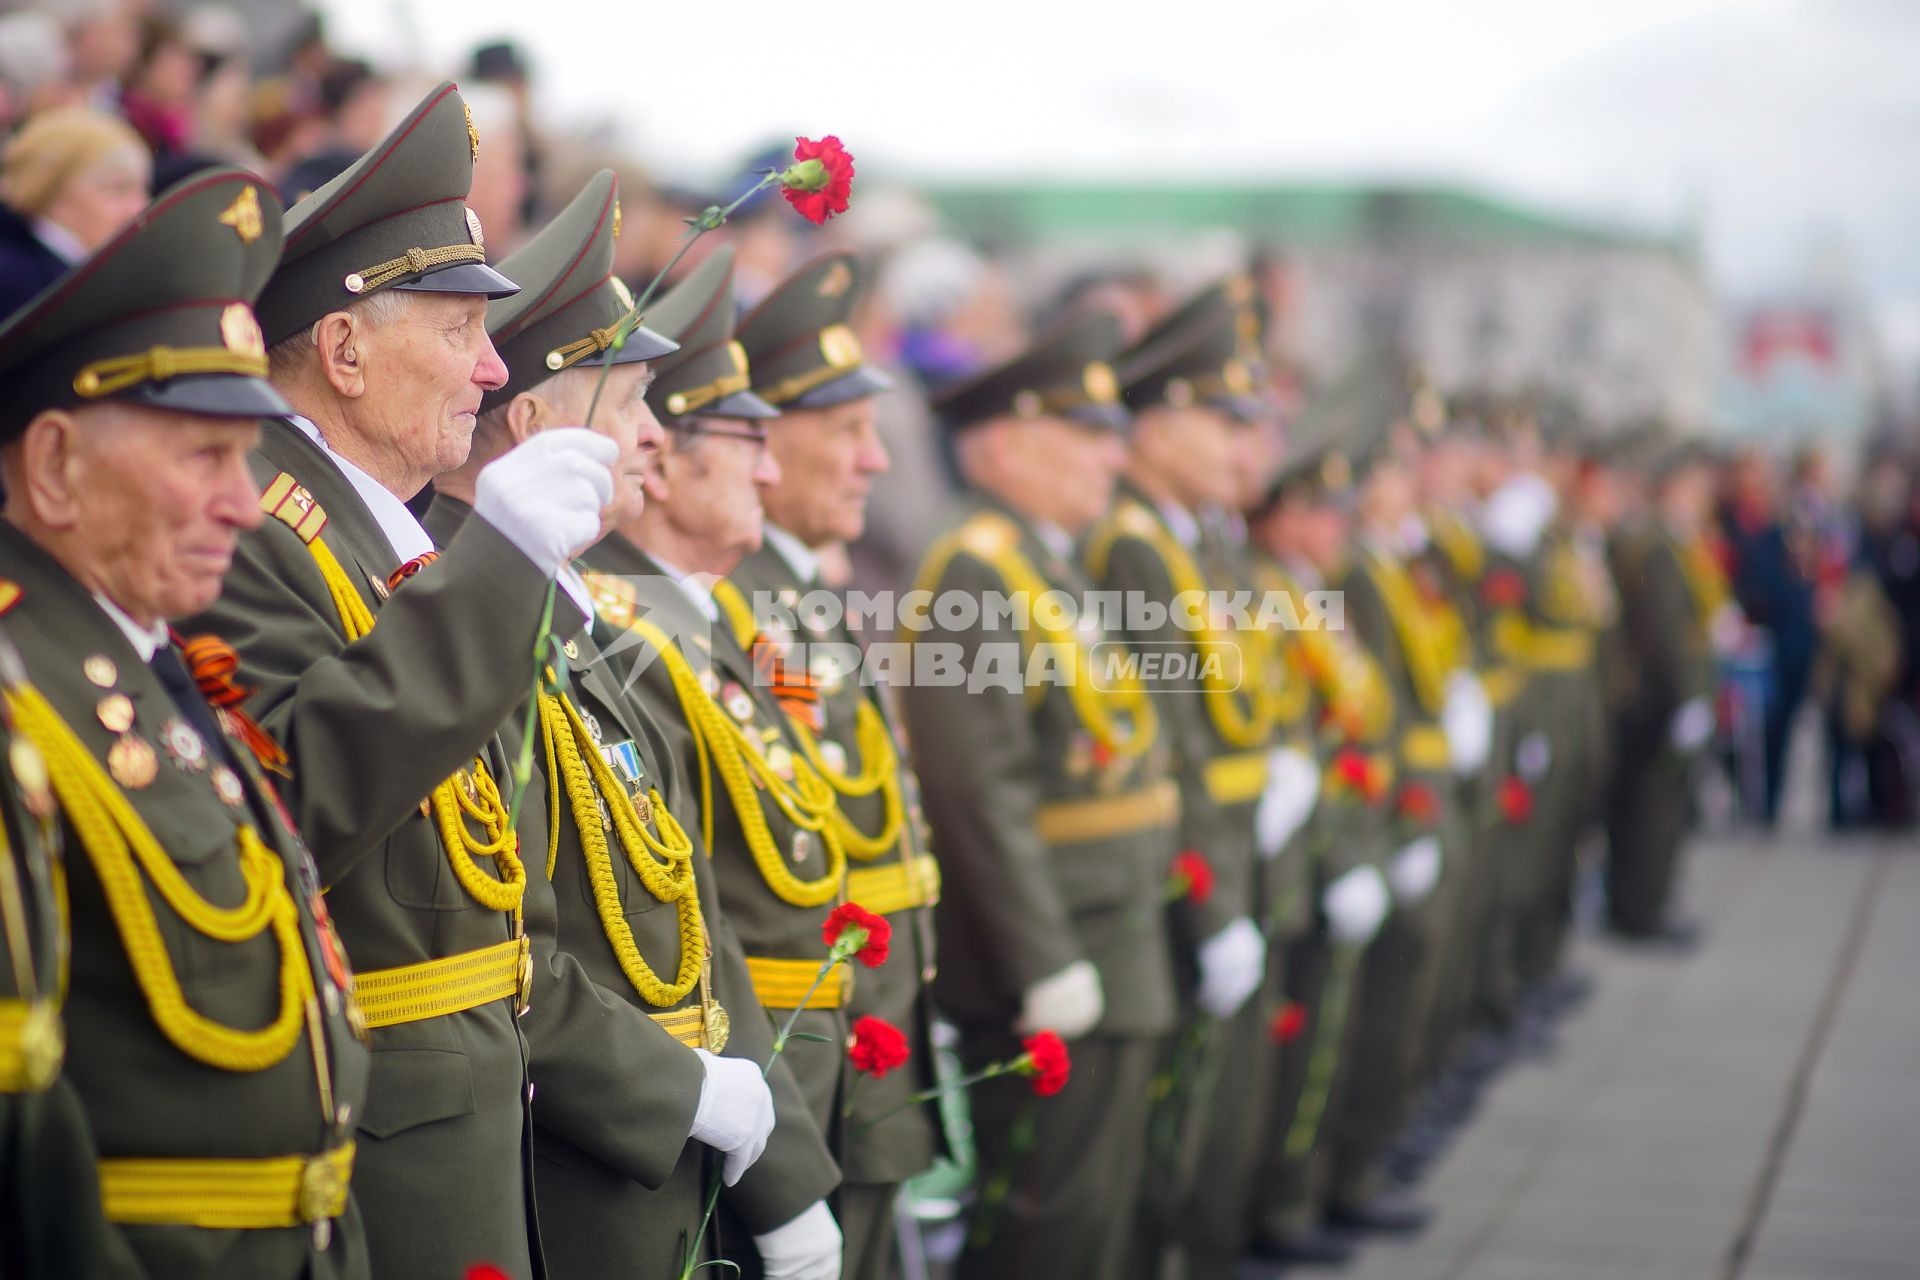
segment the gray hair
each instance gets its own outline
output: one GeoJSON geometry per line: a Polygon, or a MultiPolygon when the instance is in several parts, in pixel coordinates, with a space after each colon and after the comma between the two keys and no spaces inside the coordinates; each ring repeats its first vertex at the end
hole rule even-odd
{"type": "MultiPolygon", "coordinates": [[[[304,365],[308,354],[317,350],[320,320],[316,320],[312,325],[275,344],[268,351],[269,377],[277,381],[296,375],[304,365]]],[[[372,328],[380,328],[397,321],[411,303],[403,291],[386,289],[349,302],[343,309],[372,328]]]]}

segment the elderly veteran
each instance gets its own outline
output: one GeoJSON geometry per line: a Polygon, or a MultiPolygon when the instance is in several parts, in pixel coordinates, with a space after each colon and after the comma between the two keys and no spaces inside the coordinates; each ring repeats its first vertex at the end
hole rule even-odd
{"type": "MultiPolygon", "coordinates": [[[[714,956],[718,906],[709,861],[688,831],[698,826],[686,780],[667,753],[663,732],[626,692],[622,660],[600,648],[621,633],[594,618],[589,607],[587,626],[565,638],[554,690],[542,696],[535,761],[520,829],[540,864],[529,873],[525,911],[536,954],[538,994],[522,1024],[532,1052],[537,1200],[549,1277],[677,1278],[701,1218],[711,1149],[725,1154],[724,1175],[735,1183],[760,1154],[774,1125],[773,1099],[757,1063],[717,1055],[729,1047],[729,1023],[766,1021],[759,1008],[726,1007],[714,995],[714,968],[740,964],[737,950],[714,956]]],[[[615,498],[602,521],[624,523],[644,508],[644,467],[660,445],[661,429],[646,401],[651,359],[674,352],[678,344],[637,327],[613,350],[613,335],[633,300],[611,271],[621,214],[613,173],[602,170],[549,226],[500,265],[523,289],[490,305],[487,326],[508,369],[508,383],[485,396],[472,452],[464,466],[440,477],[424,525],[444,545],[470,518],[479,475],[494,459],[540,432],[585,419],[604,372],[606,384],[592,424],[619,445],[615,498]]],[[[567,590],[586,602],[585,587],[570,569],[562,574],[567,590]]]]}
{"type": "MultiPolygon", "coordinates": [[[[899,944],[889,964],[860,978],[850,998],[849,1018],[877,1017],[907,1033],[912,1052],[906,1067],[879,1079],[849,1080],[850,1104],[839,1150],[844,1180],[836,1205],[846,1242],[845,1275],[863,1280],[886,1280],[894,1267],[894,1205],[901,1183],[931,1167],[940,1137],[934,1108],[906,1106],[911,1094],[934,1083],[929,986],[935,961],[931,906],[938,899],[938,873],[900,727],[858,671],[860,647],[844,623],[814,629],[802,610],[797,634],[784,617],[760,639],[764,654],[801,676],[809,695],[786,703],[791,727],[809,762],[835,792],[849,862],[848,898],[891,918],[899,944]]],[[[738,326],[757,394],[782,411],[769,430],[769,447],[780,476],[765,492],[765,542],[735,569],[720,597],[746,604],[747,643],[753,642],[752,616],[778,611],[821,587],[819,553],[861,536],[867,497],[890,463],[878,431],[875,397],[892,386],[884,374],[867,363],[850,323],[862,296],[863,268],[854,255],[836,252],[812,261],[775,289],[738,326]]]]}
{"type": "Polygon", "coordinates": [[[248,175],[221,169],[176,186],[0,331],[0,466],[8,497],[0,527],[0,618],[33,684],[5,690],[15,740],[8,761],[33,813],[59,816],[72,917],[70,974],[35,973],[24,1009],[0,1001],[0,1074],[7,1089],[53,1089],[46,1106],[57,1124],[66,1098],[77,1098],[94,1151],[47,1151],[30,1176],[57,1180],[79,1160],[97,1166],[98,1202],[26,1194],[27,1241],[64,1238],[66,1257],[38,1259],[43,1275],[367,1276],[365,1237],[348,1195],[369,1063],[350,1018],[350,979],[321,898],[323,884],[264,773],[281,763],[276,749],[231,708],[208,705],[168,624],[213,603],[241,535],[262,522],[247,459],[265,417],[287,408],[265,380],[264,348],[251,304],[277,259],[282,224],[277,199],[248,175]]]}
{"type": "MultiPolygon", "coordinates": [[[[527,872],[508,822],[509,765],[493,735],[532,687],[531,662],[549,587],[569,555],[594,537],[612,490],[614,442],[577,428],[546,433],[495,462],[478,481],[473,518],[439,555],[403,501],[466,457],[481,397],[507,376],[484,329],[486,301],[515,287],[485,264],[480,225],[462,205],[479,140],[451,84],[431,92],[389,137],[291,211],[284,257],[260,299],[274,383],[293,411],[268,423],[253,462],[268,520],[243,537],[225,596],[193,625],[232,644],[251,711],[283,743],[290,762],[284,791],[315,851],[329,903],[359,973],[357,1005],[374,1037],[369,1105],[357,1114],[370,1255],[381,1274],[452,1277],[482,1259],[519,1278],[536,1269],[525,1158],[529,1088],[518,1018],[532,995],[533,968],[522,914],[527,872]]],[[[560,592],[552,622],[563,633],[579,628],[582,612],[560,592]]],[[[251,229],[246,209],[235,211],[236,233],[251,229]]]]}
{"type": "MultiPolygon", "coordinates": [[[[722,247],[649,310],[648,323],[680,344],[680,350],[656,360],[652,397],[668,430],[648,478],[646,506],[585,556],[603,619],[636,632],[615,647],[632,656],[631,694],[669,735],[669,755],[711,802],[699,814],[698,839],[710,850],[725,943],[745,957],[738,971],[717,973],[717,998],[730,1009],[763,1009],[782,1021],[795,1009],[827,954],[821,924],[844,890],[844,852],[832,822],[832,793],[813,785],[771,688],[762,686],[753,660],[733,636],[707,587],[760,543],[762,493],[779,475],[767,451],[766,421],[776,412],[752,393],[745,354],[733,337],[732,251],[722,247]]],[[[722,1255],[749,1271],[774,1278],[838,1276],[843,1242],[825,1198],[840,1181],[825,1137],[836,1128],[848,970],[837,967],[800,1014],[797,1030],[830,1038],[832,1044],[793,1043],[770,1072],[778,1121],[765,1156],[721,1201],[722,1255]]],[[[768,1017],[758,1011],[732,1018],[733,1052],[764,1063],[772,1050],[768,1017]]]]}
{"type": "Polygon", "coordinates": [[[1018,1054],[1021,1036],[1050,1029],[1073,1041],[1074,1078],[1063,1094],[1037,1106],[1024,1079],[1003,1076],[972,1090],[979,1168],[1011,1173],[1011,1190],[971,1236],[958,1275],[1117,1276],[1134,1252],[1131,1232],[1114,1227],[1136,1197],[1146,1147],[1148,1090],[1160,1039],[1175,1027],[1176,995],[1163,905],[1181,807],[1153,694],[1121,669],[1094,670],[1094,652],[1127,653],[1090,612],[1066,622],[1041,604],[1048,591],[1079,598],[1090,588],[1073,562],[1075,541],[1107,510],[1125,454],[1126,415],[1110,363],[1120,346],[1118,321],[1097,312],[1039,339],[1023,353],[943,395],[936,407],[955,439],[972,509],[930,549],[916,584],[934,596],[1002,594],[1026,603],[1027,627],[993,626],[987,612],[970,628],[942,622],[955,613],[935,604],[914,644],[956,646],[960,668],[978,675],[1011,650],[1016,671],[1045,654],[1068,680],[912,682],[904,699],[941,864],[943,891],[936,917],[942,954],[969,960],[943,967],[934,986],[943,1008],[959,1027],[969,1068],[1018,1054]],[[1015,1134],[1031,1127],[1030,1150],[1015,1134]]]}

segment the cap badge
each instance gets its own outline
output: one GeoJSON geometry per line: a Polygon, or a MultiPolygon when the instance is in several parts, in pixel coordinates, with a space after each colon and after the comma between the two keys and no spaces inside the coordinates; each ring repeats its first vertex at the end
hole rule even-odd
{"type": "Polygon", "coordinates": [[[1100,361],[1093,361],[1086,366],[1083,373],[1083,387],[1090,400],[1096,403],[1116,403],[1119,398],[1118,382],[1110,366],[1100,361]]]}
{"type": "Polygon", "coordinates": [[[609,281],[619,302],[625,310],[630,311],[634,308],[635,298],[628,285],[617,276],[610,276],[609,281]]]}
{"type": "Polygon", "coordinates": [[[821,354],[829,366],[836,369],[849,369],[859,365],[863,358],[863,350],[857,335],[845,324],[835,324],[822,330],[819,337],[821,354]]]}
{"type": "Polygon", "coordinates": [[[465,124],[470,146],[470,160],[476,161],[480,144],[479,133],[474,121],[471,106],[463,103],[463,110],[465,118],[465,124]]]}
{"type": "Polygon", "coordinates": [[[248,184],[218,218],[219,222],[232,228],[244,244],[251,245],[263,235],[263,216],[255,186],[248,184]]]}
{"type": "Polygon", "coordinates": [[[617,198],[613,203],[611,236],[617,240],[621,234],[622,224],[622,207],[617,198]]]}
{"type": "Polygon", "coordinates": [[[471,242],[484,250],[485,246],[483,229],[478,215],[470,207],[465,210],[467,226],[471,242]]]}
{"type": "Polygon", "coordinates": [[[230,350],[253,356],[264,356],[266,348],[262,331],[251,309],[246,303],[238,302],[229,305],[221,312],[220,329],[225,346],[230,350]]]}
{"type": "Polygon", "coordinates": [[[836,260],[823,276],[817,288],[817,296],[826,299],[838,298],[851,287],[853,280],[852,270],[844,260],[836,260]]]}

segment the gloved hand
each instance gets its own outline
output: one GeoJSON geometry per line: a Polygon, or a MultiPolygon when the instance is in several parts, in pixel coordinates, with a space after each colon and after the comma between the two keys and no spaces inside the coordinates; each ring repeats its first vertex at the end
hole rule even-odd
{"type": "Polygon", "coordinates": [[[1403,905],[1414,905],[1425,899],[1439,882],[1443,864],[1442,847],[1437,836],[1429,834],[1415,839],[1395,853],[1389,866],[1387,877],[1391,884],[1395,899],[1403,905]]]}
{"type": "Polygon", "coordinates": [[[703,1049],[696,1049],[706,1074],[689,1137],[724,1153],[723,1179],[727,1186],[734,1186],[764,1151],[775,1123],[772,1094],[758,1066],[745,1059],[719,1057],[703,1049]]]}
{"type": "Polygon", "coordinates": [[[1386,882],[1375,867],[1368,865],[1347,872],[1330,883],[1322,893],[1322,906],[1328,918],[1332,936],[1337,943],[1362,946],[1376,935],[1389,910],[1391,898],[1386,882]]]}
{"type": "Polygon", "coordinates": [[[578,426],[539,432],[483,468],[475,483],[474,511],[508,539],[548,576],[594,541],[601,529],[600,514],[613,495],[612,463],[619,457],[615,441],[578,426]]]}
{"type": "Polygon", "coordinates": [[[1669,737],[1672,745],[1683,752],[1697,751],[1706,744],[1713,734],[1716,722],[1713,707],[1705,697],[1696,697],[1682,704],[1675,713],[1670,723],[1669,737]]]}
{"type": "Polygon", "coordinates": [[[1050,1030],[1069,1040],[1085,1035],[1098,1024],[1104,1012],[1104,1001],[1099,972],[1089,961],[1076,961],[1054,974],[1036,983],[1023,994],[1020,1013],[1014,1025],[1020,1035],[1030,1035],[1042,1030],[1050,1030]]]}
{"type": "Polygon", "coordinates": [[[1449,745],[1452,767],[1456,775],[1466,777],[1476,774],[1485,767],[1492,744],[1493,714],[1491,703],[1480,680],[1470,671],[1457,670],[1449,674],[1446,683],[1441,725],[1449,745]]]}
{"type": "Polygon", "coordinates": [[[816,1202],[791,1221],[763,1235],[752,1237],[760,1255],[766,1280],[839,1280],[843,1245],[841,1231],[824,1201],[816,1202]]]}
{"type": "Polygon", "coordinates": [[[1266,943],[1258,927],[1248,917],[1239,917],[1201,943],[1198,949],[1199,983],[1196,1000],[1202,1010],[1217,1019],[1231,1018],[1259,988],[1266,969],[1266,943]]]}
{"type": "Polygon", "coordinates": [[[1481,509],[1480,525],[1484,539],[1492,548],[1515,559],[1524,561],[1532,556],[1546,527],[1553,517],[1558,501],[1553,489],[1541,476],[1525,473],[1513,477],[1490,495],[1481,509]]]}
{"type": "Polygon", "coordinates": [[[1257,848],[1263,858],[1271,859],[1277,856],[1313,813],[1320,794],[1320,770],[1311,757],[1297,748],[1283,747],[1269,751],[1266,783],[1255,811],[1254,822],[1257,848]]]}

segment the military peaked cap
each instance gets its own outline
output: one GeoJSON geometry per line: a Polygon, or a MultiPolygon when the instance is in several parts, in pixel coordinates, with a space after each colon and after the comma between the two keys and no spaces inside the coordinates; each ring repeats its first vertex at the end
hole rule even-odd
{"type": "Polygon", "coordinates": [[[678,350],[678,344],[641,325],[631,330],[618,350],[610,349],[616,327],[635,302],[627,286],[612,274],[614,247],[621,219],[616,180],[612,170],[602,170],[540,233],[499,265],[502,271],[522,287],[519,293],[495,301],[488,307],[487,328],[510,375],[505,386],[485,394],[483,408],[494,408],[567,368],[646,361],[678,350]]]}
{"type": "Polygon", "coordinates": [[[281,264],[260,299],[259,312],[269,345],[278,343],[356,300],[384,288],[503,297],[515,292],[515,283],[487,265],[483,230],[476,215],[465,205],[481,140],[466,105],[452,82],[442,82],[386,138],[290,210],[281,264]]]}
{"type": "Polygon", "coordinates": [[[289,413],[290,407],[267,383],[264,339],[252,306],[278,259],[282,229],[282,207],[272,189],[244,171],[221,169],[195,175],[168,189],[114,237],[23,307],[0,330],[0,440],[13,438],[43,409],[82,406],[112,400],[192,413],[249,418],[289,413]]]}
{"type": "Polygon", "coordinates": [[[861,292],[862,267],[853,253],[833,253],[805,265],[768,295],[738,326],[738,337],[748,354],[756,394],[775,407],[803,409],[826,408],[866,397],[891,388],[891,379],[866,364],[861,342],[848,323],[861,292]]]}
{"type": "Polygon", "coordinates": [[[940,393],[933,406],[949,430],[960,430],[1004,415],[1022,418],[1062,417],[1089,425],[1122,429],[1130,422],[1111,363],[1121,345],[1120,321],[1105,312],[1091,312],[1036,339],[1025,352],[940,393]]]}
{"type": "Polygon", "coordinates": [[[1258,394],[1257,379],[1261,361],[1260,327],[1251,280],[1238,275],[1207,288],[1154,326],[1118,360],[1124,402],[1136,413],[1163,404],[1177,409],[1203,404],[1244,421],[1257,421],[1270,413],[1270,405],[1258,394]]]}
{"type": "Polygon", "coordinates": [[[729,418],[765,418],[778,416],[778,411],[752,391],[747,350],[733,337],[736,308],[732,286],[733,250],[724,245],[715,250],[647,312],[650,328],[680,344],[678,350],[657,360],[651,402],[662,419],[696,415],[729,418]]]}

